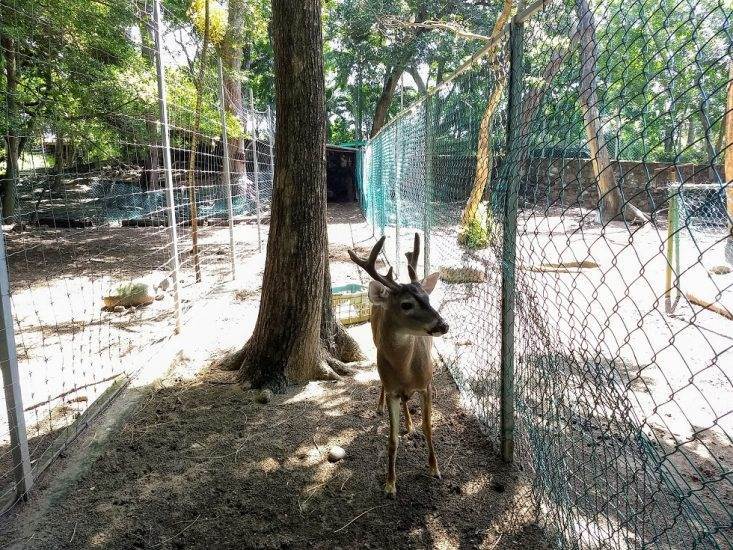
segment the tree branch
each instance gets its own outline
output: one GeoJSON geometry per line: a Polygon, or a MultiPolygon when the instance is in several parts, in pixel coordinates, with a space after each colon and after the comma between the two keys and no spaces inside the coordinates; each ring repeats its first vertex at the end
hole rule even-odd
{"type": "Polygon", "coordinates": [[[464,28],[455,23],[432,20],[428,20],[420,22],[405,21],[397,17],[391,16],[381,18],[382,24],[387,27],[399,29],[403,29],[446,30],[462,38],[473,40],[479,40],[485,42],[489,42],[492,37],[475,33],[464,28]]]}

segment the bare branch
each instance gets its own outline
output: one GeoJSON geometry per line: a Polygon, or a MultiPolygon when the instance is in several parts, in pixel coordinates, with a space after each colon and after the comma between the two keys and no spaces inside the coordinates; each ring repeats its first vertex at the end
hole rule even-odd
{"type": "Polygon", "coordinates": [[[386,27],[397,29],[406,29],[445,30],[450,32],[459,37],[474,40],[479,40],[485,42],[491,41],[491,37],[475,33],[468,30],[455,23],[442,21],[430,20],[419,22],[405,21],[397,17],[392,16],[382,17],[380,22],[386,27]]]}

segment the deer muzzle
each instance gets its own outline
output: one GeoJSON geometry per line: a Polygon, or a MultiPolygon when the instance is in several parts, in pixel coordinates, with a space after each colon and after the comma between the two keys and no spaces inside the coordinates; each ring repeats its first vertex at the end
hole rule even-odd
{"type": "Polygon", "coordinates": [[[441,336],[446,334],[449,330],[449,326],[443,319],[439,319],[435,325],[427,333],[432,336],[441,336]]]}

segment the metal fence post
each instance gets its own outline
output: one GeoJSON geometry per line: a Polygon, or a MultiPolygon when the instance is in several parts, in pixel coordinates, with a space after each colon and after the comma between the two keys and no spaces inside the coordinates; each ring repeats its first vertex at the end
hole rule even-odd
{"type": "Polygon", "coordinates": [[[400,258],[401,254],[400,237],[400,214],[401,200],[400,177],[400,160],[398,140],[399,139],[398,124],[394,124],[394,138],[395,176],[394,181],[395,197],[394,201],[395,215],[395,273],[398,278],[400,275],[400,258]]]}
{"type": "Polygon", "coordinates": [[[230,245],[230,252],[232,279],[236,279],[235,245],[234,234],[234,217],[232,199],[230,165],[228,141],[226,108],[224,83],[223,74],[223,67],[221,57],[218,58],[219,98],[219,103],[222,131],[223,159],[223,180],[228,212],[228,218],[230,245]]]}
{"type": "Polygon", "coordinates": [[[433,166],[434,144],[434,132],[431,107],[433,96],[426,96],[425,100],[424,131],[424,141],[425,193],[423,219],[424,263],[424,276],[427,277],[430,273],[431,226],[433,191],[433,166]]]}
{"type": "Polygon", "coordinates": [[[26,429],[15,342],[13,319],[10,298],[10,292],[4,236],[2,229],[0,229],[0,314],[2,318],[2,337],[0,337],[0,365],[5,396],[10,439],[10,450],[15,481],[16,499],[22,499],[32,487],[33,481],[26,429]]]}
{"type": "Polygon", "coordinates": [[[172,170],[167,102],[167,95],[165,77],[165,69],[163,64],[162,47],[161,15],[160,0],[154,0],[155,48],[155,55],[160,114],[166,190],[167,215],[171,244],[172,277],[174,296],[176,325],[175,332],[180,333],[182,321],[180,282],[180,271],[175,208],[175,198],[173,190],[172,170]]]}
{"type": "Polygon", "coordinates": [[[256,115],[254,108],[253,91],[251,87],[249,89],[249,96],[250,112],[252,123],[252,137],[251,142],[253,150],[253,174],[255,189],[255,195],[257,219],[258,243],[258,249],[260,253],[262,250],[261,222],[261,209],[259,183],[259,167],[258,165],[256,115]]]}
{"type": "Polygon", "coordinates": [[[270,167],[271,181],[271,188],[274,192],[274,165],[275,161],[274,156],[274,146],[275,132],[273,124],[272,110],[270,105],[267,106],[268,141],[270,160],[269,169],[270,167]]]}
{"type": "Polygon", "coordinates": [[[507,133],[508,151],[505,175],[507,179],[507,194],[504,207],[505,218],[504,224],[502,261],[501,330],[501,346],[500,421],[501,454],[504,461],[512,462],[514,453],[514,430],[515,426],[514,409],[514,331],[516,292],[515,267],[516,261],[517,211],[519,179],[521,156],[521,101],[523,70],[523,24],[515,18],[510,25],[509,43],[510,49],[510,66],[508,100],[508,128],[507,133]]]}
{"type": "MultiPolygon", "coordinates": [[[[669,186],[668,191],[668,212],[667,221],[668,225],[666,249],[667,263],[665,274],[665,310],[667,314],[672,313],[677,301],[677,299],[673,306],[672,297],[673,275],[678,278],[679,269],[675,270],[675,243],[679,241],[678,224],[677,197],[680,190],[680,186],[669,186]]],[[[678,286],[678,281],[675,281],[675,286],[678,286]]],[[[678,254],[677,261],[679,261],[678,254]]]]}

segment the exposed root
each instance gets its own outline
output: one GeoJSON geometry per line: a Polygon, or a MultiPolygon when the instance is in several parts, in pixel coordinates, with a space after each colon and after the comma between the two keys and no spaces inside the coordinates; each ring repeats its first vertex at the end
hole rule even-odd
{"type": "Polygon", "coordinates": [[[356,374],[356,369],[352,366],[339,360],[332,356],[328,356],[325,360],[328,365],[333,371],[342,376],[350,376],[356,374]]]}
{"type": "Polygon", "coordinates": [[[220,370],[231,372],[240,370],[241,367],[244,360],[245,348],[243,347],[236,351],[231,350],[225,353],[222,357],[218,358],[213,361],[213,367],[220,370]]]}
{"type": "Polygon", "coordinates": [[[335,345],[334,355],[341,361],[345,363],[351,363],[357,361],[362,361],[366,359],[355,340],[340,323],[336,322],[334,326],[334,347],[335,345]]]}
{"type": "Polygon", "coordinates": [[[316,380],[333,381],[340,380],[341,377],[330,365],[327,359],[319,363],[316,367],[315,371],[313,374],[312,379],[316,380]]]}

